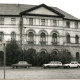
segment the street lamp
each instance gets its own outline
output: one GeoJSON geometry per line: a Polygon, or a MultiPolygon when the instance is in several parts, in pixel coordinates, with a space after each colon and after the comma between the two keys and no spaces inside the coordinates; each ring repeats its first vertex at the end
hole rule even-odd
{"type": "Polygon", "coordinates": [[[6,61],[6,45],[5,44],[7,43],[3,42],[3,46],[4,56],[4,80],[5,80],[5,73],[6,61]]]}

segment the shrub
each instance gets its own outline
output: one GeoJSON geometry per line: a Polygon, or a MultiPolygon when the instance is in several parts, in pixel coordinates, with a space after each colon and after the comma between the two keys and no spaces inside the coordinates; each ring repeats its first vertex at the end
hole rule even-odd
{"type": "Polygon", "coordinates": [[[61,53],[61,61],[63,64],[71,62],[71,61],[73,58],[71,54],[68,50],[64,49],[61,53]]]}
{"type": "Polygon", "coordinates": [[[30,64],[34,65],[35,63],[36,54],[36,50],[32,48],[31,48],[27,50],[24,50],[24,60],[29,62],[30,64]]]}
{"type": "Polygon", "coordinates": [[[40,52],[42,53],[38,53],[37,56],[37,66],[42,66],[44,64],[48,63],[50,60],[50,55],[48,53],[40,52]]]}
{"type": "Polygon", "coordinates": [[[50,61],[60,61],[60,53],[56,54],[53,52],[50,54],[50,61]]]}

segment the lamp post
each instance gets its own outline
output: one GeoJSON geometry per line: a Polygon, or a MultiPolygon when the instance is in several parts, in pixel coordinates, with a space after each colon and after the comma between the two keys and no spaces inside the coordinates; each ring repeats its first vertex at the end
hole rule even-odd
{"type": "Polygon", "coordinates": [[[4,52],[4,80],[5,80],[5,73],[6,61],[6,52],[5,41],[3,44],[4,50],[3,48],[4,52]]]}

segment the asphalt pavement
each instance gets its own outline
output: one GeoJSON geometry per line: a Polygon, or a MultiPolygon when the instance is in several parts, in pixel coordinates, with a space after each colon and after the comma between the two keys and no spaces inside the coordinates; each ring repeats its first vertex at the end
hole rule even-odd
{"type": "MultiPolygon", "coordinates": [[[[28,69],[21,68],[17,69],[12,69],[11,67],[7,67],[5,72],[6,76],[5,74],[6,79],[5,80],[59,80],[57,79],[62,80],[69,80],[67,79],[74,80],[79,79],[80,80],[80,68],[74,68],[66,69],[60,68],[62,69],[58,68],[53,68],[49,69],[48,67],[48,69],[44,69],[41,67],[32,67],[28,69]]],[[[4,68],[2,66],[0,69],[0,80],[4,80],[4,68]]]]}

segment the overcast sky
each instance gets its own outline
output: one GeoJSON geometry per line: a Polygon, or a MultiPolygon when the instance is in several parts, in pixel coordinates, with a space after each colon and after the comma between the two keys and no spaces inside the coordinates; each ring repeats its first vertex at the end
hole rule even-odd
{"type": "Polygon", "coordinates": [[[19,4],[26,4],[39,5],[43,3],[49,6],[57,7],[61,9],[74,16],[80,19],[80,0],[0,0],[0,3],[5,3],[16,4],[14,3],[19,4]]]}

